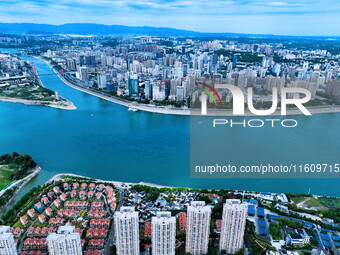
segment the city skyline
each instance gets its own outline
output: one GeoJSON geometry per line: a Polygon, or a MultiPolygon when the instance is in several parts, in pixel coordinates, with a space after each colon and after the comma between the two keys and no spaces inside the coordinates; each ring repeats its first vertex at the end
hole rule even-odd
{"type": "Polygon", "coordinates": [[[84,0],[70,1],[66,0],[60,1],[56,4],[51,1],[13,1],[1,0],[0,22],[17,23],[25,22],[34,23],[54,24],[58,25],[68,23],[93,23],[110,25],[147,26],[167,27],[202,32],[225,32],[236,33],[313,36],[339,36],[340,32],[336,32],[335,26],[339,23],[340,4],[335,1],[310,2],[304,1],[250,1],[201,1],[197,2],[180,0],[162,1],[151,0],[147,2],[138,1],[133,3],[124,0],[118,1],[101,0],[101,1],[84,0]]]}

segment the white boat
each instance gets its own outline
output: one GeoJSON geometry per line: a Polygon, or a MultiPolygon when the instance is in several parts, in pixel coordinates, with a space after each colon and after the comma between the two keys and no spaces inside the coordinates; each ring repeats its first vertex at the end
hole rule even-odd
{"type": "Polygon", "coordinates": [[[137,112],[139,110],[137,108],[133,107],[130,106],[128,109],[130,111],[137,112]]]}

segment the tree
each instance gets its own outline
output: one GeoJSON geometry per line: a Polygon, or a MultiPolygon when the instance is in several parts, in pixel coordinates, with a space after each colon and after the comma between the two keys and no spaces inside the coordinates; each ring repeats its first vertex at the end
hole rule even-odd
{"type": "Polygon", "coordinates": [[[112,246],[111,245],[109,254],[112,255],[116,255],[116,247],[114,246],[112,246]]]}
{"type": "Polygon", "coordinates": [[[210,204],[212,201],[209,197],[204,195],[200,195],[200,200],[205,202],[206,204],[210,204]]]}
{"type": "Polygon", "coordinates": [[[245,251],[245,250],[246,249],[242,248],[235,254],[238,255],[244,255],[245,251]]]}
{"type": "Polygon", "coordinates": [[[316,238],[314,236],[313,239],[312,237],[310,241],[313,246],[318,246],[318,242],[316,238]]]}
{"type": "Polygon", "coordinates": [[[269,229],[270,233],[272,236],[274,240],[278,240],[282,238],[281,232],[281,228],[279,224],[277,223],[275,223],[271,222],[269,226],[269,229]]]}

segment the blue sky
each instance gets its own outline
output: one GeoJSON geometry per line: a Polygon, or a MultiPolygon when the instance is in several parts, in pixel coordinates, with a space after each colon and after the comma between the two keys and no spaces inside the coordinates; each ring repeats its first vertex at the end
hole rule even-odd
{"type": "Polygon", "coordinates": [[[248,0],[136,0],[62,0],[55,1],[49,0],[22,1],[12,0],[0,0],[0,22],[25,22],[54,24],[75,23],[91,23],[144,26],[170,27],[205,32],[221,32],[254,33],[288,35],[335,35],[340,36],[340,0],[316,0],[258,0],[254,1],[248,0]]]}

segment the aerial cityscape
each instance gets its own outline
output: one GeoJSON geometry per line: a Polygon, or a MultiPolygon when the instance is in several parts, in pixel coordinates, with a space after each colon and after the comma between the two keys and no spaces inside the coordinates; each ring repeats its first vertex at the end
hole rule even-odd
{"type": "Polygon", "coordinates": [[[340,34],[338,30],[340,5],[334,0],[325,1],[287,0],[280,1],[162,0],[137,1],[119,0],[62,0],[57,2],[46,0],[0,0],[0,255],[225,255],[340,255],[340,163],[339,159],[340,93],[340,34]]]}
{"type": "MultiPolygon", "coordinates": [[[[339,198],[316,196],[306,194],[255,192],[220,189],[216,190],[179,188],[155,185],[126,183],[100,180],[76,175],[58,174],[42,185],[33,188],[16,202],[0,219],[5,225],[0,227],[1,254],[176,254],[333,254],[337,254],[340,245],[339,218],[339,198]]],[[[15,161],[30,166],[21,178],[31,173],[33,169],[39,169],[29,156],[14,154],[2,155],[2,162],[13,165],[15,161]]],[[[5,189],[4,196],[12,195],[20,188],[21,182],[5,189]]],[[[6,206],[7,201],[2,199],[2,206],[6,206]]]]}
{"type": "MultiPolygon", "coordinates": [[[[306,106],[323,106],[322,111],[325,111],[324,106],[331,106],[330,111],[339,111],[337,100],[340,96],[338,50],[332,43],[326,43],[326,49],[310,49],[309,42],[301,41],[295,42],[291,38],[272,43],[277,40],[249,38],[229,38],[225,40],[213,38],[200,39],[179,37],[179,38],[147,36],[128,37],[55,35],[49,36],[15,36],[1,37],[4,46],[20,48],[21,44],[26,46],[14,55],[2,55],[3,76],[8,78],[2,78],[3,100],[14,97],[16,92],[8,88],[11,84],[5,80],[27,81],[38,80],[37,68],[15,57],[17,55],[37,55],[52,67],[53,71],[67,84],[83,91],[126,106],[132,111],[143,110],[153,112],[188,115],[190,106],[193,107],[199,103],[202,90],[197,89],[200,83],[231,84],[244,91],[248,88],[254,88],[253,102],[258,109],[267,108],[271,105],[273,88],[291,87],[304,88],[310,91],[312,100],[306,106]]],[[[230,109],[232,105],[232,94],[226,89],[218,89],[222,108],[230,109]]],[[[209,97],[209,103],[213,104],[214,97],[209,97]]],[[[71,102],[63,104],[72,108],[71,102]]]]}

